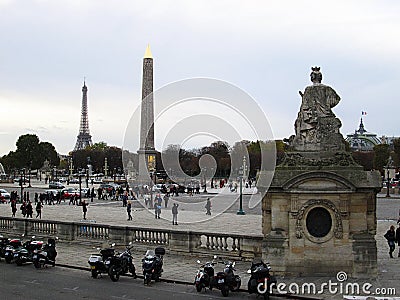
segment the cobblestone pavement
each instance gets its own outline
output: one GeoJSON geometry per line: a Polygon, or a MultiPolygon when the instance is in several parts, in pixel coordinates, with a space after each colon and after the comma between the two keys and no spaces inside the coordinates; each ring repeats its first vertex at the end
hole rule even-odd
{"type": "MultiPolygon", "coordinates": [[[[261,215],[251,215],[239,216],[233,213],[223,213],[208,220],[204,219],[205,211],[193,211],[185,208],[185,204],[181,204],[178,222],[179,226],[173,226],[170,221],[171,215],[170,209],[162,210],[162,216],[166,219],[155,219],[152,210],[148,210],[137,204],[133,211],[133,221],[126,221],[126,211],[119,201],[96,201],[88,206],[88,220],[94,220],[100,224],[104,224],[128,226],[137,226],[178,230],[184,230],[216,232],[225,232],[261,236],[261,215]]],[[[385,198],[382,193],[377,199],[377,213],[378,223],[376,236],[378,251],[378,278],[374,280],[354,280],[361,285],[367,282],[372,284],[371,290],[383,287],[396,289],[396,295],[400,295],[400,258],[389,259],[388,247],[383,235],[390,225],[395,225],[399,216],[400,202],[400,195],[394,195],[390,198],[385,198]]],[[[212,258],[177,255],[166,253],[164,260],[164,271],[163,278],[177,281],[192,282],[198,266],[196,260],[204,261],[212,258]]],[[[87,245],[77,244],[60,241],[58,245],[58,254],[57,263],[88,268],[87,260],[91,253],[98,253],[97,249],[87,245]]],[[[82,207],[70,205],[66,202],[59,205],[45,205],[43,212],[43,219],[70,221],[80,221],[82,217],[82,207]]],[[[278,282],[293,283],[300,285],[304,283],[314,283],[318,286],[330,280],[335,281],[335,276],[331,278],[314,278],[310,277],[294,278],[278,278],[278,282]]],[[[251,263],[239,261],[236,266],[238,274],[242,277],[242,287],[246,289],[248,277],[246,272],[251,263]]],[[[145,251],[145,247],[133,251],[136,267],[140,270],[141,259],[145,251]]],[[[0,216],[10,216],[10,205],[0,205],[0,216]]],[[[344,299],[341,294],[332,295],[325,293],[322,298],[329,299],[344,299]]],[[[222,269],[223,265],[217,265],[216,270],[222,269]]],[[[322,297],[316,294],[316,298],[322,297]]],[[[174,202],[173,198],[170,203],[174,202]]]]}

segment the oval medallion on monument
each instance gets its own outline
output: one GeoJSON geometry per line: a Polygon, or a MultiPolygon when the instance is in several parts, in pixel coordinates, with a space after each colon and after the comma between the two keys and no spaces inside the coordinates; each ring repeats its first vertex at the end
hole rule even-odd
{"type": "Polygon", "coordinates": [[[307,215],[306,220],[306,226],[307,230],[311,236],[318,238],[320,238],[324,237],[331,231],[332,227],[332,219],[330,214],[325,208],[321,207],[315,207],[310,210],[307,215]]]}

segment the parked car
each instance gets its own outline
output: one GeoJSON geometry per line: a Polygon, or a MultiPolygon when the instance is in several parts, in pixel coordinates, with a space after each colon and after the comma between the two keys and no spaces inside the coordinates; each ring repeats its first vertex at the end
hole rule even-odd
{"type": "Polygon", "coordinates": [[[79,191],[78,191],[74,188],[72,187],[68,187],[70,188],[65,188],[61,190],[61,196],[63,199],[70,198],[72,197],[70,196],[78,196],[79,198],[79,191]]]}
{"type": "Polygon", "coordinates": [[[100,184],[100,188],[105,189],[109,192],[113,190],[115,190],[120,186],[113,184],[106,184],[102,183],[104,184],[100,184]]]}
{"type": "Polygon", "coordinates": [[[59,182],[50,182],[49,185],[49,189],[62,189],[66,187],[61,183],[59,182]]]}
{"type": "Polygon", "coordinates": [[[71,184],[75,184],[79,183],[79,180],[75,178],[73,178],[69,180],[70,185],[71,184]]]}
{"type": "Polygon", "coordinates": [[[10,199],[10,195],[9,192],[5,191],[7,190],[1,189],[0,190],[0,202],[3,203],[7,203],[7,200],[9,203],[10,199]]]}

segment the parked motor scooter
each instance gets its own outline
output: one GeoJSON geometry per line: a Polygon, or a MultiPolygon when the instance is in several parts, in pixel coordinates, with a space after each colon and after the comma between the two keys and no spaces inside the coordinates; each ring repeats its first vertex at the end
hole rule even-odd
{"type": "Polygon", "coordinates": [[[119,280],[120,275],[127,274],[129,271],[135,279],[136,277],[135,267],[133,263],[133,258],[130,250],[132,249],[132,243],[131,241],[127,247],[126,245],[126,249],[122,253],[115,256],[110,257],[110,265],[108,269],[108,273],[111,280],[115,282],[119,280]]]}
{"type": "Polygon", "coordinates": [[[271,292],[271,287],[275,287],[277,282],[275,276],[270,274],[271,267],[270,267],[269,263],[265,263],[261,260],[257,261],[253,261],[251,267],[246,273],[252,274],[248,282],[248,291],[250,294],[255,293],[263,296],[265,300],[269,299],[271,292]]]}
{"type": "Polygon", "coordinates": [[[16,248],[13,252],[13,259],[15,262],[17,266],[22,266],[23,264],[30,263],[34,260],[32,260],[34,250],[40,250],[44,244],[43,241],[39,241],[35,240],[35,236],[32,236],[30,241],[27,241],[23,243],[22,247],[16,248]]]}
{"type": "Polygon", "coordinates": [[[100,254],[92,254],[89,258],[88,262],[90,266],[91,271],[91,275],[93,278],[97,278],[99,274],[106,273],[108,274],[108,270],[111,263],[111,257],[112,259],[115,255],[115,248],[114,250],[115,243],[111,243],[111,248],[107,248],[103,249],[98,248],[96,249],[100,250],[100,254]]]}
{"type": "Polygon", "coordinates": [[[33,254],[32,259],[34,265],[36,269],[50,265],[55,266],[55,260],[57,255],[56,246],[56,240],[58,240],[58,237],[54,238],[56,239],[50,238],[48,240],[48,244],[44,245],[42,249],[37,249],[33,250],[33,254]]]}
{"type": "Polygon", "coordinates": [[[235,262],[228,261],[226,262],[219,262],[225,264],[224,270],[222,272],[218,272],[216,276],[215,275],[212,281],[211,280],[210,288],[216,287],[217,289],[221,290],[222,295],[225,297],[229,295],[229,291],[230,291],[234,292],[239,290],[241,284],[241,280],[240,276],[234,274],[234,270],[235,272],[237,270],[233,267],[235,266],[235,262]]]}
{"type": "MultiPolygon", "coordinates": [[[[213,259],[211,262],[206,262],[205,264],[201,265],[195,277],[195,281],[194,282],[197,292],[200,292],[207,287],[210,287],[210,283],[214,276],[214,267],[215,263],[213,259]]],[[[201,264],[200,260],[197,260],[197,264],[201,264]]],[[[218,258],[214,255],[214,259],[218,258]]]]}
{"type": "Polygon", "coordinates": [[[0,235],[0,260],[1,262],[1,258],[5,258],[5,256],[6,248],[10,241],[10,239],[7,239],[9,238],[2,236],[4,235],[0,235]]]}
{"type": "Polygon", "coordinates": [[[161,247],[157,247],[154,251],[152,250],[147,250],[145,256],[142,260],[142,265],[144,280],[144,284],[150,284],[151,280],[159,281],[163,271],[163,255],[165,255],[165,249],[161,247]]]}
{"type": "Polygon", "coordinates": [[[14,249],[15,250],[21,247],[22,247],[22,243],[21,239],[10,239],[8,243],[5,248],[4,255],[4,256],[6,263],[10,264],[13,260],[14,249]]]}

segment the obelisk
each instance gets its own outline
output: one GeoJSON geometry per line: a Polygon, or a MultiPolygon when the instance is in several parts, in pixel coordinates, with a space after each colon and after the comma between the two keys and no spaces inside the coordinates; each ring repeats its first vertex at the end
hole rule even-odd
{"type": "Polygon", "coordinates": [[[155,157],[156,153],[154,145],[154,123],[153,92],[153,57],[149,46],[148,44],[143,60],[142,94],[141,111],[140,142],[140,147],[138,151],[139,157],[139,173],[138,180],[140,184],[150,184],[152,179],[154,178],[154,174],[156,167],[155,157]]]}

